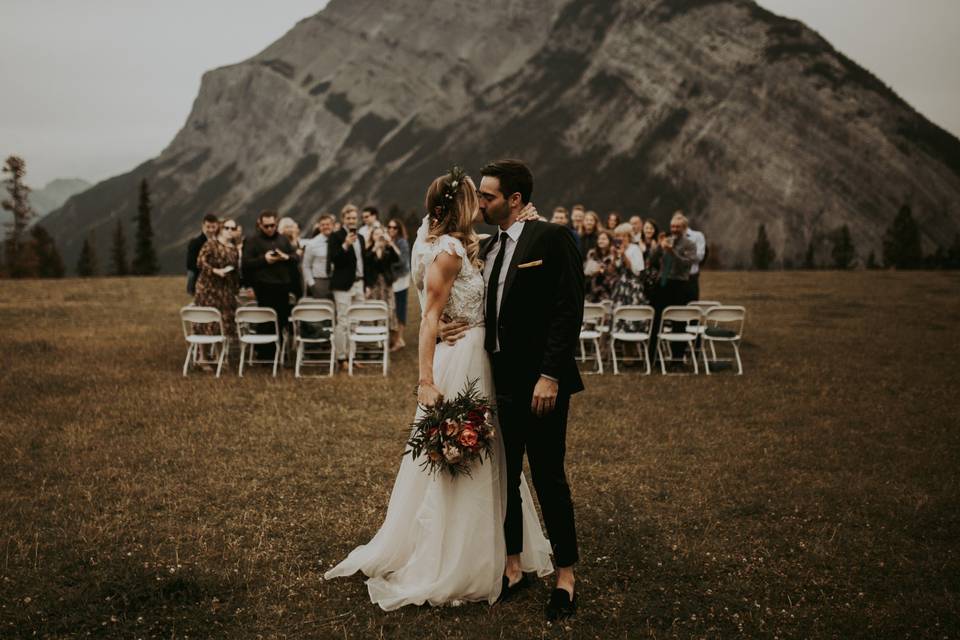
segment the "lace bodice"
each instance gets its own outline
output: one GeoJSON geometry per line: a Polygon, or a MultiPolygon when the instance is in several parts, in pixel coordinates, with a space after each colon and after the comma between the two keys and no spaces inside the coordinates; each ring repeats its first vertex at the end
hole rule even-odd
{"type": "Polygon", "coordinates": [[[428,241],[424,233],[419,234],[412,253],[412,274],[419,298],[422,311],[425,307],[425,278],[427,270],[441,252],[459,256],[461,260],[461,267],[444,310],[445,315],[453,319],[465,320],[472,326],[482,325],[484,320],[483,302],[484,298],[484,285],[482,272],[469,261],[465,248],[459,240],[449,235],[444,235],[433,241],[428,241]]]}

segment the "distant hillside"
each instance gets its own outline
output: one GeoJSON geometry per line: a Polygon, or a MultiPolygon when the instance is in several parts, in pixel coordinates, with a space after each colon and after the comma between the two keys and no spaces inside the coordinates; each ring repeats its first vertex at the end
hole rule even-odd
{"type": "MultiPolygon", "coordinates": [[[[39,216],[33,220],[35,222],[63,205],[69,197],[86,190],[93,185],[85,180],[74,178],[59,178],[53,180],[41,189],[30,191],[30,203],[39,216]]],[[[12,219],[11,214],[5,210],[0,209],[0,228],[12,219]]],[[[0,194],[0,198],[6,198],[6,193],[4,189],[0,194]]]]}

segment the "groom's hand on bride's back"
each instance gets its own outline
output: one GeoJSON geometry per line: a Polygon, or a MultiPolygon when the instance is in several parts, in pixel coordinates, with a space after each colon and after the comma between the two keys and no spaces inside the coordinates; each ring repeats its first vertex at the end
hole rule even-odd
{"type": "Polygon", "coordinates": [[[439,336],[442,341],[450,345],[454,344],[465,335],[469,327],[467,322],[460,320],[453,320],[445,316],[442,316],[439,323],[439,336]]]}

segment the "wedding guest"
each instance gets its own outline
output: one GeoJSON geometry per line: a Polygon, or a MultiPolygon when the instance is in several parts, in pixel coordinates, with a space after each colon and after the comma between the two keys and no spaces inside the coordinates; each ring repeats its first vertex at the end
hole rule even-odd
{"type": "Polygon", "coordinates": [[[643,248],[643,223],[642,219],[638,214],[630,217],[629,223],[631,228],[631,242],[640,246],[643,248]]]}
{"type": "Polygon", "coordinates": [[[306,242],[303,256],[302,273],[307,293],[312,297],[320,299],[333,299],[328,269],[329,247],[329,240],[333,230],[333,216],[329,214],[323,214],[319,219],[317,225],[319,232],[315,237],[306,242]]]}
{"type": "Polygon", "coordinates": [[[365,243],[369,243],[370,235],[373,228],[381,227],[379,220],[379,212],[377,208],[373,206],[366,206],[361,213],[361,218],[363,223],[358,232],[363,239],[365,243]]]}
{"type": "Polygon", "coordinates": [[[688,228],[686,232],[686,237],[695,244],[697,250],[695,259],[691,267],[689,281],[689,297],[693,300],[700,300],[700,293],[699,278],[701,267],[706,258],[707,244],[705,236],[702,232],[688,228]]]}
{"type": "Polygon", "coordinates": [[[606,222],[606,226],[607,230],[612,232],[615,228],[621,224],[621,217],[619,213],[615,211],[613,211],[608,214],[606,222]]]}
{"type": "Polygon", "coordinates": [[[643,246],[645,263],[651,263],[652,254],[658,243],[659,229],[656,223],[652,218],[648,218],[644,223],[642,228],[643,234],[643,246]]]}
{"type": "Polygon", "coordinates": [[[599,217],[594,211],[588,211],[584,214],[581,237],[581,244],[583,255],[585,258],[596,245],[599,231],[601,231],[599,217]]]}
{"type": "Polygon", "coordinates": [[[573,229],[578,235],[582,235],[583,229],[583,224],[585,212],[585,207],[581,204],[574,204],[570,211],[570,222],[573,229]]]}
{"type": "MultiPolygon", "coordinates": [[[[279,330],[283,331],[287,325],[290,309],[290,293],[292,285],[298,281],[299,262],[295,248],[290,243],[287,237],[277,232],[278,213],[271,211],[262,211],[258,217],[256,231],[244,243],[242,266],[246,283],[252,286],[258,305],[271,308],[276,311],[279,330]]],[[[274,354],[272,344],[261,350],[264,357],[270,357],[274,354]]]]}
{"type": "MultiPolygon", "coordinates": [[[[645,266],[642,251],[638,245],[632,242],[633,234],[632,224],[623,223],[614,230],[613,239],[613,261],[617,276],[611,296],[615,308],[622,305],[641,305],[647,303],[643,274],[645,266]]],[[[635,331],[639,328],[633,323],[625,328],[629,331],[635,331]]],[[[617,327],[618,331],[624,327],[617,327]]]]}
{"type": "MultiPolygon", "coordinates": [[[[656,335],[663,310],[668,306],[685,305],[692,300],[688,284],[691,266],[696,259],[697,251],[695,244],[685,236],[689,222],[681,212],[676,212],[672,218],[670,228],[672,235],[660,234],[658,244],[652,255],[651,262],[658,265],[659,277],[658,289],[653,297],[653,305],[655,309],[654,332],[651,339],[651,346],[655,345],[656,335]]],[[[674,358],[680,358],[686,348],[683,344],[672,344],[674,358]]],[[[651,347],[651,356],[655,350],[651,347]]]]}
{"type": "Polygon", "coordinates": [[[586,298],[588,302],[600,302],[611,299],[614,287],[618,279],[619,275],[615,262],[615,257],[613,251],[613,238],[609,231],[603,229],[597,233],[595,247],[588,252],[584,269],[584,273],[586,277],[586,298]]]}
{"type": "Polygon", "coordinates": [[[278,221],[277,232],[285,236],[288,240],[293,248],[297,251],[298,255],[302,256],[305,247],[305,243],[301,238],[301,233],[299,225],[292,217],[283,217],[278,221]]]}
{"type": "Polygon", "coordinates": [[[198,275],[198,270],[197,259],[202,248],[208,241],[217,237],[220,225],[219,218],[215,215],[208,213],[203,218],[202,222],[201,233],[188,243],[186,260],[187,280],[187,293],[191,296],[195,294],[196,282],[198,275]]]}
{"type": "Polygon", "coordinates": [[[562,206],[557,206],[553,211],[552,216],[550,221],[555,224],[558,224],[562,226],[568,226],[569,221],[568,217],[568,213],[566,208],[562,206]]]}
{"type": "Polygon", "coordinates": [[[411,251],[408,241],[406,228],[401,220],[394,218],[387,223],[387,232],[400,257],[400,261],[394,264],[393,285],[397,323],[392,350],[396,351],[405,347],[404,331],[407,319],[408,293],[411,281],[410,274],[411,251]]]}
{"type": "Polygon", "coordinates": [[[336,306],[337,319],[334,337],[336,353],[341,372],[347,369],[348,337],[349,329],[346,322],[346,314],[350,305],[364,301],[364,274],[363,241],[357,233],[358,211],[354,205],[347,204],[341,211],[341,229],[331,234],[328,246],[328,261],[331,268],[330,275],[330,283],[336,306]]]}
{"type": "MultiPolygon", "coordinates": [[[[278,221],[277,232],[286,237],[295,251],[298,260],[302,262],[303,255],[305,250],[305,243],[300,236],[300,228],[298,223],[291,217],[283,217],[278,221]]],[[[301,270],[299,268],[294,275],[294,279],[291,283],[291,293],[296,300],[303,296],[305,288],[301,270]]]]}
{"type": "Polygon", "coordinates": [[[394,267],[401,260],[398,249],[389,239],[384,229],[380,226],[373,226],[370,232],[370,238],[364,254],[364,271],[365,299],[370,300],[380,300],[387,303],[389,311],[389,327],[391,332],[397,331],[398,321],[395,311],[396,307],[395,298],[392,287],[394,267]]]}
{"type": "MultiPolygon", "coordinates": [[[[198,272],[194,301],[196,305],[213,307],[219,310],[222,317],[225,333],[232,338],[236,336],[235,316],[237,305],[237,295],[239,288],[238,255],[233,236],[237,226],[236,222],[226,218],[215,238],[207,241],[199,252],[197,259],[198,272]]],[[[213,334],[220,330],[208,322],[198,328],[202,333],[213,334]]]]}

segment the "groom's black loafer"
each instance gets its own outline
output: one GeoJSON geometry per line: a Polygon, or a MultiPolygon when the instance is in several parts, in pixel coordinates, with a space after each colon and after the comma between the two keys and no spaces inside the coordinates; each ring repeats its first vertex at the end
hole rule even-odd
{"type": "Polygon", "coordinates": [[[567,590],[555,588],[552,592],[545,610],[546,617],[548,621],[556,621],[571,617],[576,614],[577,604],[577,598],[575,593],[572,598],[567,590]]]}
{"type": "Polygon", "coordinates": [[[507,576],[502,576],[502,586],[500,595],[497,601],[499,603],[505,602],[512,598],[529,585],[526,575],[522,574],[520,579],[512,585],[509,584],[509,580],[507,576]]]}

